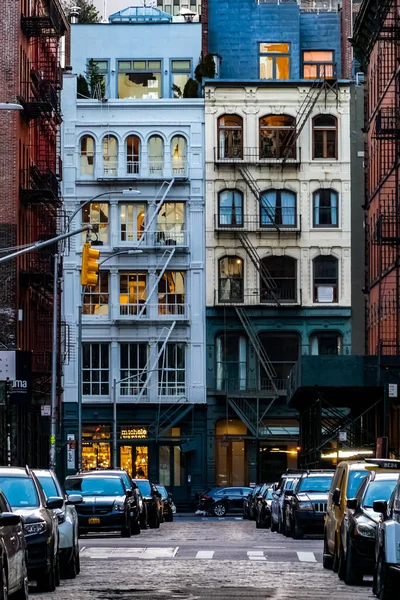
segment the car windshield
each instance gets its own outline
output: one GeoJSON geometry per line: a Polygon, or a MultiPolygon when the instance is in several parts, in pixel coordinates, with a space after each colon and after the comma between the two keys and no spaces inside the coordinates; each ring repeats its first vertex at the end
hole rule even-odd
{"type": "Polygon", "coordinates": [[[376,480],[370,482],[363,500],[363,506],[366,508],[373,508],[373,502],[380,500],[385,501],[389,501],[398,480],[376,480]]]}
{"type": "Polygon", "coordinates": [[[168,498],[168,494],[166,488],[163,486],[157,486],[157,490],[158,490],[162,497],[162,499],[166,499],[168,498]]]}
{"type": "Polygon", "coordinates": [[[59,493],[57,489],[54,481],[51,477],[47,476],[43,476],[39,475],[41,476],[37,476],[40,483],[41,484],[46,496],[48,498],[52,496],[59,496],[59,493]]]}
{"type": "Polygon", "coordinates": [[[143,480],[136,480],[136,482],[142,495],[147,496],[151,496],[151,487],[149,481],[143,480]]]}
{"type": "Polygon", "coordinates": [[[286,479],[284,483],[283,490],[287,490],[291,489],[293,485],[295,480],[293,479],[286,479]]]}
{"type": "Polygon", "coordinates": [[[317,492],[328,493],[329,491],[333,476],[333,475],[329,475],[318,477],[311,477],[303,478],[300,484],[298,492],[317,492]]]}
{"type": "Polygon", "coordinates": [[[8,477],[0,477],[0,490],[3,492],[13,509],[30,508],[35,508],[39,507],[39,499],[36,488],[32,479],[28,477],[8,477]]]}
{"type": "Polygon", "coordinates": [[[121,496],[125,494],[121,478],[104,478],[97,477],[87,478],[81,477],[83,478],[67,479],[65,485],[67,493],[74,492],[78,492],[82,494],[82,496],[121,496]]]}
{"type": "Polygon", "coordinates": [[[351,498],[355,497],[358,489],[363,479],[367,476],[367,473],[364,469],[359,471],[350,471],[348,480],[347,491],[347,498],[351,498]]]}

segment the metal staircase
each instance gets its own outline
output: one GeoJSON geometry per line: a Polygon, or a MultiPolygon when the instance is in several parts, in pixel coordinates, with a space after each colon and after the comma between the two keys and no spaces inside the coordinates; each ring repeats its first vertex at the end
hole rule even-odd
{"type": "Polygon", "coordinates": [[[175,179],[173,178],[169,181],[164,181],[161,185],[156,195],[154,200],[155,204],[153,213],[147,222],[145,227],[140,238],[137,242],[133,247],[135,249],[139,249],[143,243],[146,238],[147,240],[147,235],[149,232],[155,219],[156,219],[159,212],[166,199],[166,198],[174,183],[175,179]]]}
{"type": "Polygon", "coordinates": [[[139,319],[144,314],[147,308],[154,293],[158,288],[159,283],[165,272],[175,252],[175,247],[164,251],[156,267],[157,277],[150,291],[147,294],[147,285],[143,293],[143,299],[146,298],[145,302],[142,304],[137,316],[139,319]]]}
{"type": "Polygon", "coordinates": [[[236,232],[235,234],[237,239],[238,239],[245,250],[251,261],[256,269],[260,275],[262,281],[266,287],[267,291],[271,294],[278,306],[280,303],[275,291],[277,288],[276,282],[273,279],[268,270],[262,261],[261,261],[256,249],[246,234],[242,232],[236,232]]]}
{"type": "Polygon", "coordinates": [[[188,404],[184,397],[185,403],[181,403],[177,402],[164,408],[159,403],[156,420],[149,426],[149,431],[150,437],[157,440],[184,418],[189,412],[193,410],[194,406],[193,404],[188,404]]]}

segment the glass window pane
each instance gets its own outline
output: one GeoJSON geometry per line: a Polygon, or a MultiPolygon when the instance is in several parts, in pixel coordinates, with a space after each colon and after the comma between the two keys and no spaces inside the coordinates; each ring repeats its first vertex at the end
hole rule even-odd
{"type": "Polygon", "coordinates": [[[151,69],[161,69],[161,61],[149,61],[148,64],[148,68],[151,69]]]}
{"type": "Polygon", "coordinates": [[[276,79],[285,80],[289,79],[290,75],[289,71],[290,61],[289,57],[276,57],[275,62],[276,60],[276,79]]]}
{"type": "Polygon", "coordinates": [[[273,57],[261,56],[260,57],[260,79],[273,79],[273,57]]]}
{"type": "Polygon", "coordinates": [[[263,53],[289,53],[289,47],[290,47],[289,43],[260,43],[260,52],[263,53]]]}
{"type": "Polygon", "coordinates": [[[316,79],[317,77],[317,66],[315,65],[304,65],[303,70],[303,75],[304,79],[316,79]]]}
{"type": "Polygon", "coordinates": [[[118,78],[118,98],[149,99],[156,99],[161,97],[161,72],[155,73],[148,71],[150,72],[141,72],[119,73],[118,78]]]}
{"type": "Polygon", "coordinates": [[[127,70],[131,69],[131,65],[132,65],[131,61],[119,61],[118,64],[119,70],[127,70]]]}
{"type": "Polygon", "coordinates": [[[191,61],[189,60],[172,60],[172,70],[176,71],[179,70],[190,70],[191,66],[191,61]]]}
{"type": "Polygon", "coordinates": [[[171,450],[169,446],[160,446],[159,451],[159,482],[166,486],[171,486],[171,471],[170,466],[171,456],[170,452],[171,450]]]}
{"type": "Polygon", "coordinates": [[[106,61],[95,61],[95,63],[97,66],[99,70],[107,70],[108,68],[108,62],[106,61]]]}
{"type": "Polygon", "coordinates": [[[133,69],[136,70],[146,70],[146,61],[133,61],[133,69]]]}
{"type": "Polygon", "coordinates": [[[187,82],[189,78],[189,74],[181,73],[174,73],[173,76],[172,80],[173,84],[173,91],[174,97],[182,97],[183,95],[184,89],[187,82]]]}
{"type": "Polygon", "coordinates": [[[333,59],[333,52],[331,51],[305,51],[303,55],[303,58],[304,62],[325,62],[327,63],[332,61],[333,59]]]}

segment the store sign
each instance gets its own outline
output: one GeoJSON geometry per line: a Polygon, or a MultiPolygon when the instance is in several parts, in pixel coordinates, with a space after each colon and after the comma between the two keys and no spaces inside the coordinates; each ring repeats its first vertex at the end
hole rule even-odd
{"type": "Polygon", "coordinates": [[[129,428],[121,429],[120,435],[120,439],[126,440],[135,439],[146,439],[148,436],[148,431],[146,428],[140,427],[134,428],[136,427],[131,427],[133,428],[129,428]]]}
{"type": "Polygon", "coordinates": [[[10,398],[11,404],[17,404],[22,405],[31,403],[32,399],[32,384],[31,361],[31,351],[15,351],[16,359],[16,371],[15,378],[12,382],[10,392],[10,398]]]}
{"type": "Polygon", "coordinates": [[[75,466],[76,456],[76,444],[75,435],[73,434],[67,434],[67,469],[72,470],[76,468],[75,466]]]}

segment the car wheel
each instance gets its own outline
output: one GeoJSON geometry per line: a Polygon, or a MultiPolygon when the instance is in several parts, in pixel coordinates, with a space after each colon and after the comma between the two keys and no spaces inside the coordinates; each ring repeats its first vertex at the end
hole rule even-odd
{"type": "Polygon", "coordinates": [[[297,540],[303,539],[304,535],[303,529],[296,520],[295,516],[294,518],[293,523],[293,537],[296,541],[297,540]]]}
{"type": "Polygon", "coordinates": [[[2,558],[1,569],[1,581],[0,596],[0,600],[8,600],[8,579],[6,563],[4,559],[5,558],[2,558]]]}
{"type": "Polygon", "coordinates": [[[27,558],[25,555],[23,566],[23,570],[22,577],[20,583],[20,589],[13,595],[12,600],[28,600],[29,594],[29,587],[27,569],[27,558]]]}
{"type": "Polygon", "coordinates": [[[149,518],[148,519],[149,527],[152,529],[158,529],[160,525],[160,518],[158,514],[159,513],[156,513],[149,518]]]}
{"type": "Polygon", "coordinates": [[[81,570],[80,565],[80,552],[78,547],[75,559],[76,567],[76,571],[77,575],[79,575],[81,570]]]}
{"type": "Polygon", "coordinates": [[[37,587],[38,591],[43,592],[54,592],[56,588],[56,566],[54,557],[53,556],[49,571],[47,573],[40,575],[37,579],[37,587]]]}
{"type": "Polygon", "coordinates": [[[212,511],[213,515],[217,517],[224,517],[226,514],[226,506],[222,503],[217,503],[213,506],[212,511]]]}
{"type": "Polygon", "coordinates": [[[140,523],[141,529],[146,530],[148,525],[146,511],[143,511],[140,515],[140,523]]]}
{"type": "Polygon", "coordinates": [[[286,519],[285,515],[283,515],[282,520],[281,532],[283,536],[287,537],[287,532],[286,519]]]}
{"type": "Polygon", "coordinates": [[[243,519],[247,519],[247,510],[243,505],[243,519]]]}
{"type": "Polygon", "coordinates": [[[77,575],[77,562],[76,560],[77,552],[75,548],[73,548],[70,556],[68,560],[64,561],[64,563],[61,563],[61,574],[62,578],[69,579],[75,579],[77,575]]]}
{"type": "Polygon", "coordinates": [[[167,522],[173,522],[173,516],[172,509],[171,511],[167,513],[165,520],[167,522]]]}
{"type": "Polygon", "coordinates": [[[344,554],[343,544],[341,542],[340,547],[339,557],[338,570],[338,576],[340,580],[344,580],[346,574],[347,562],[346,558],[344,554]]]}
{"type": "Polygon", "coordinates": [[[131,523],[131,529],[132,535],[139,535],[141,532],[140,522],[138,518],[131,523]]]}
{"type": "Polygon", "coordinates": [[[323,557],[323,568],[329,570],[331,570],[333,566],[333,558],[332,556],[328,551],[326,536],[326,532],[324,535],[323,557]]]}
{"type": "Polygon", "coordinates": [[[272,517],[271,520],[271,532],[275,532],[277,531],[277,527],[272,517]]]}
{"type": "Polygon", "coordinates": [[[386,565],[383,553],[379,553],[378,562],[376,568],[376,593],[379,600],[394,600],[395,595],[394,586],[393,575],[386,565]]]}
{"type": "Polygon", "coordinates": [[[60,564],[59,555],[58,552],[56,557],[55,564],[55,580],[56,586],[59,586],[60,584],[60,564]]]}
{"type": "Polygon", "coordinates": [[[363,581],[363,573],[359,566],[356,566],[354,557],[353,548],[350,540],[347,544],[347,554],[345,563],[344,576],[344,580],[347,585],[361,585],[363,581]]]}
{"type": "Polygon", "coordinates": [[[132,534],[131,527],[131,522],[129,516],[128,519],[127,525],[125,525],[121,531],[121,537],[126,538],[130,538],[132,534]]]}

